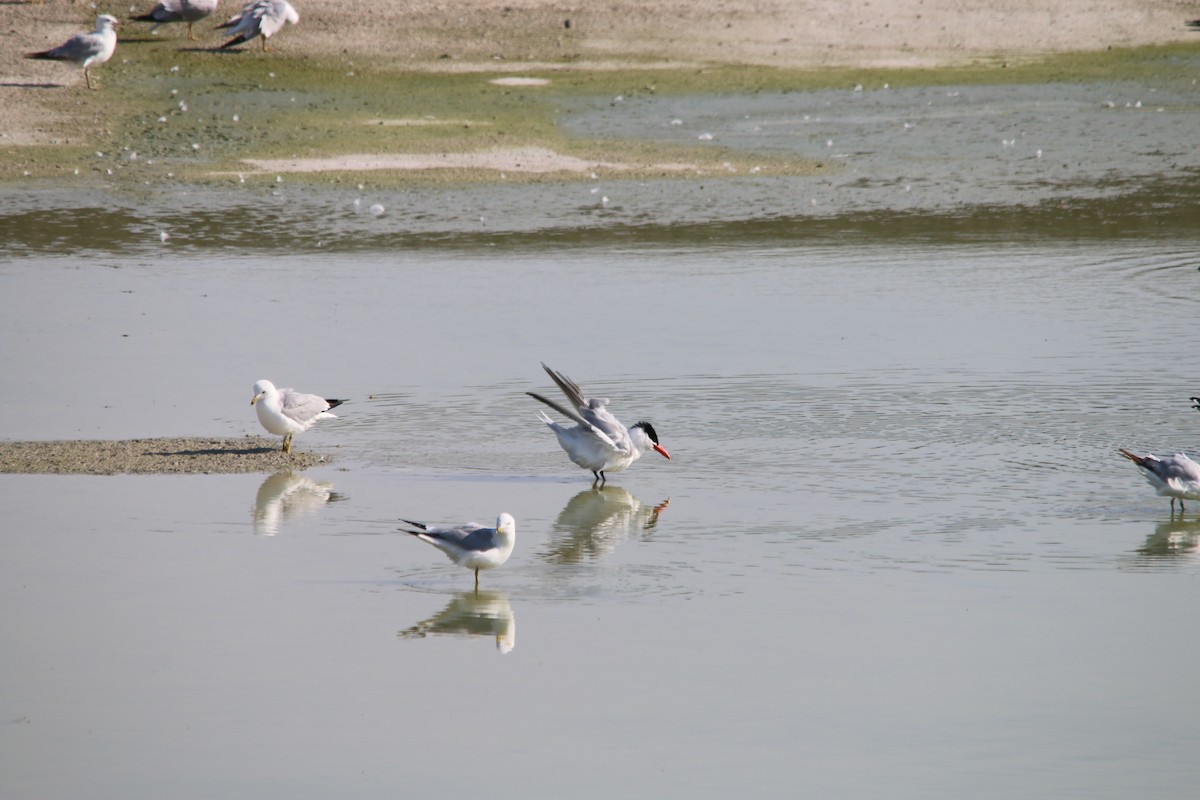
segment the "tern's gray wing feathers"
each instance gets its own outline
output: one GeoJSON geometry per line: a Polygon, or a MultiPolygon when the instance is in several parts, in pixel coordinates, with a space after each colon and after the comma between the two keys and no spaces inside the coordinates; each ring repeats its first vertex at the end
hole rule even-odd
{"type": "Polygon", "coordinates": [[[549,367],[543,362],[542,364],[543,368],[568,399],[572,406],[578,408],[582,408],[588,405],[587,401],[584,397],[579,385],[563,374],[556,371],[549,367]]]}
{"type": "Polygon", "coordinates": [[[535,393],[527,393],[573,420],[592,430],[600,439],[620,452],[628,452],[631,447],[628,431],[605,407],[608,402],[607,398],[585,398],[579,386],[564,374],[554,370],[542,363],[543,368],[564,394],[575,409],[573,413],[535,393]]]}
{"type": "MultiPolygon", "coordinates": [[[[591,432],[600,441],[618,451],[623,450],[610,434],[606,432],[604,428],[599,425],[596,416],[586,406],[579,411],[572,411],[538,394],[531,392],[526,392],[526,394],[556,410],[564,416],[591,432]]],[[[543,416],[544,421],[550,422],[548,417],[543,416]]]]}

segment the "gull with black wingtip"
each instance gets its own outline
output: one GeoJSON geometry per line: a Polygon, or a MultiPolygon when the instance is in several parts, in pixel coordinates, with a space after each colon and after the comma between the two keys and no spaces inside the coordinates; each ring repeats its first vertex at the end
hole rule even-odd
{"type": "Polygon", "coordinates": [[[435,526],[409,520],[400,520],[418,530],[402,530],[436,547],[455,563],[474,572],[476,591],[479,586],[479,571],[502,566],[509,558],[515,545],[516,529],[515,519],[509,513],[502,513],[496,518],[496,527],[490,528],[474,523],[456,526],[435,526]]]}
{"type": "Polygon", "coordinates": [[[116,28],[120,22],[114,17],[107,14],[102,14],[96,17],[96,26],[93,31],[75,35],[59,46],[48,50],[25,54],[28,59],[53,60],[73,63],[83,71],[88,89],[95,89],[90,80],[89,68],[108,62],[115,51],[117,40],[116,28]]]}
{"type": "Polygon", "coordinates": [[[327,412],[347,401],[343,399],[329,399],[316,395],[298,392],[290,388],[277,389],[271,381],[262,378],[254,384],[251,405],[256,407],[256,414],[261,425],[269,432],[284,437],[282,451],[289,454],[294,434],[306,431],[318,421],[338,417],[327,412]]]}

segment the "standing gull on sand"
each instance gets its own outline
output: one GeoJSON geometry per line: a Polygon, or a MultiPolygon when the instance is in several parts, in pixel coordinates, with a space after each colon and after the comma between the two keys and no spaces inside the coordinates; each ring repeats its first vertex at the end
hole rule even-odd
{"type": "Polygon", "coordinates": [[[187,22],[187,38],[193,41],[197,40],[193,32],[194,23],[210,16],[215,12],[220,0],[161,0],[151,11],[144,15],[133,17],[134,21],[154,23],[150,29],[150,33],[155,33],[158,27],[164,24],[178,22],[187,22]]]}
{"type": "Polygon", "coordinates": [[[1200,465],[1181,452],[1170,456],[1159,456],[1151,455],[1139,456],[1123,449],[1118,450],[1123,456],[1135,463],[1146,479],[1156,490],[1158,495],[1171,497],[1171,509],[1173,514],[1176,499],[1179,500],[1181,514],[1184,510],[1184,499],[1200,500],[1200,465]]]}
{"type": "Polygon", "coordinates": [[[289,388],[277,389],[270,380],[263,379],[254,384],[251,405],[255,406],[259,422],[270,433],[284,436],[282,451],[289,454],[293,436],[308,429],[319,420],[337,417],[328,411],[347,401],[336,399],[327,399],[317,395],[301,393],[289,388]]]}
{"type": "Polygon", "coordinates": [[[220,47],[224,49],[249,41],[257,37],[261,38],[263,52],[268,51],[267,39],[282,29],[286,23],[299,24],[299,13],[285,0],[253,0],[244,5],[242,11],[217,28],[230,28],[234,37],[220,47]]]}
{"type": "Polygon", "coordinates": [[[645,450],[652,449],[670,461],[670,454],[659,444],[656,432],[649,422],[639,422],[627,429],[606,407],[608,398],[584,398],[580,387],[563,374],[555,371],[542,363],[543,368],[568,399],[570,409],[531,391],[527,394],[577,423],[574,427],[567,427],[555,422],[544,412],[540,412],[540,417],[553,431],[572,462],[593,472],[596,482],[606,482],[606,471],[622,471],[639,458],[645,450]]]}
{"type": "Polygon", "coordinates": [[[401,520],[419,530],[402,530],[436,547],[455,563],[474,572],[476,590],[479,585],[479,571],[497,567],[507,562],[515,545],[516,529],[515,519],[509,513],[501,513],[497,518],[495,528],[489,528],[473,523],[452,527],[434,526],[408,520],[401,520]]]}
{"type": "Polygon", "coordinates": [[[115,17],[107,14],[97,16],[95,30],[89,33],[77,34],[58,47],[49,50],[25,54],[25,58],[71,62],[83,70],[88,88],[95,89],[90,81],[89,68],[107,62],[114,53],[117,42],[116,28],[119,23],[115,17]]]}

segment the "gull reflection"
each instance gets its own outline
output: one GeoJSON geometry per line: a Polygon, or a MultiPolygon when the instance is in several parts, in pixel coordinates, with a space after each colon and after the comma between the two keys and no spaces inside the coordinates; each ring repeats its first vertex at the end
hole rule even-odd
{"type": "Polygon", "coordinates": [[[556,534],[552,539],[548,559],[555,563],[576,563],[587,558],[598,559],[610,553],[634,531],[651,531],[657,523],[658,517],[670,502],[670,497],[655,506],[644,504],[620,486],[608,485],[594,486],[573,496],[560,513],[554,524],[556,534]]]}
{"type": "Polygon", "coordinates": [[[1200,540],[1200,518],[1188,519],[1182,516],[1172,516],[1169,520],[1159,523],[1152,534],[1148,536],[1143,545],[1136,551],[1143,560],[1158,559],[1190,559],[1195,557],[1200,540]]]}
{"type": "Polygon", "coordinates": [[[516,629],[514,613],[506,594],[496,591],[478,591],[458,593],[442,611],[398,633],[399,638],[410,639],[441,635],[464,637],[483,636],[494,637],[497,649],[506,654],[515,648],[516,629]]]}
{"type": "Polygon", "coordinates": [[[261,535],[274,535],[278,533],[282,524],[316,512],[330,502],[344,499],[344,495],[332,491],[332,483],[318,483],[304,476],[291,471],[281,471],[270,476],[261,484],[257,492],[253,512],[253,524],[255,533],[261,535]]]}

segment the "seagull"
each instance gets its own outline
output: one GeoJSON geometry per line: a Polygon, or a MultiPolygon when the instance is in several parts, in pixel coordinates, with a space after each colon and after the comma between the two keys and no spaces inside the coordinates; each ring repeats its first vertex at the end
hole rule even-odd
{"type": "Polygon", "coordinates": [[[286,23],[299,24],[299,13],[285,0],[252,0],[244,5],[241,12],[217,28],[230,28],[234,38],[222,45],[221,50],[261,37],[263,53],[268,51],[267,39],[282,29],[286,23]]]}
{"type": "Polygon", "coordinates": [[[328,411],[347,401],[336,399],[327,399],[317,395],[301,393],[289,388],[277,389],[271,381],[262,378],[254,384],[251,405],[255,406],[259,422],[270,433],[284,436],[282,451],[289,454],[293,436],[308,429],[320,419],[337,418],[328,411]]]}
{"type": "Polygon", "coordinates": [[[1190,397],[1189,400],[1194,404],[1193,407],[1196,410],[1200,410],[1200,397],[1190,397]]]}
{"type": "Polygon", "coordinates": [[[1171,509],[1173,514],[1176,498],[1180,503],[1180,512],[1184,512],[1184,499],[1200,500],[1200,465],[1181,452],[1171,456],[1137,455],[1123,449],[1118,450],[1123,456],[1135,463],[1146,479],[1156,490],[1158,495],[1171,497],[1171,509]]]}
{"type": "Polygon", "coordinates": [[[88,88],[94,89],[90,81],[89,68],[107,62],[114,53],[117,42],[116,28],[120,22],[114,17],[107,14],[97,16],[95,30],[88,33],[77,34],[58,47],[44,51],[26,54],[25,58],[72,62],[83,70],[88,88]]]}
{"type": "Polygon", "coordinates": [[[187,38],[193,41],[197,40],[193,32],[194,23],[211,16],[216,10],[220,0],[160,0],[149,13],[131,18],[135,21],[154,23],[150,30],[152,34],[163,24],[177,22],[187,22],[187,38]]]}
{"type": "Polygon", "coordinates": [[[459,566],[475,571],[475,587],[478,591],[480,570],[498,567],[508,560],[515,545],[516,525],[514,518],[509,513],[502,513],[497,517],[495,528],[488,528],[472,523],[451,527],[433,526],[409,520],[401,520],[419,530],[400,529],[440,549],[459,566]]]}
{"type": "Polygon", "coordinates": [[[659,443],[655,429],[649,422],[639,421],[628,429],[605,408],[608,398],[585,399],[579,386],[566,376],[542,363],[542,367],[567,397],[571,408],[565,407],[533,392],[525,393],[577,423],[572,427],[566,427],[553,421],[544,411],[539,412],[541,420],[552,429],[572,462],[593,472],[596,482],[606,483],[606,471],[621,472],[639,458],[645,450],[652,449],[670,461],[670,455],[659,443]]]}

